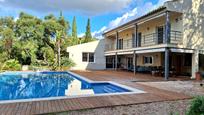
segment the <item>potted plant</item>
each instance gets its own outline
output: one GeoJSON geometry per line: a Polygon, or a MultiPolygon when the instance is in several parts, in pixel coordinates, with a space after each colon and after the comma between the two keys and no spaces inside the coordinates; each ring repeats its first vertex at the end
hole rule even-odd
{"type": "Polygon", "coordinates": [[[201,81],[202,79],[201,72],[196,72],[196,79],[197,81],[201,81]]]}

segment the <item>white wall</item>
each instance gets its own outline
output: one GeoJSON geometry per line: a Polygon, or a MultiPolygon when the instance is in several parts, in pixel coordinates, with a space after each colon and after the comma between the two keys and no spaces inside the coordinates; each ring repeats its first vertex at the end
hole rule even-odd
{"type": "Polygon", "coordinates": [[[72,46],[67,48],[67,52],[69,52],[69,58],[73,60],[75,62],[76,66],[71,68],[73,70],[104,70],[105,68],[105,60],[104,49],[105,45],[104,40],[97,40],[99,41],[95,41],[91,42],[78,45],[72,46]],[[95,55],[95,62],[82,62],[82,52],[91,52],[95,54],[94,57],[95,55]]]}

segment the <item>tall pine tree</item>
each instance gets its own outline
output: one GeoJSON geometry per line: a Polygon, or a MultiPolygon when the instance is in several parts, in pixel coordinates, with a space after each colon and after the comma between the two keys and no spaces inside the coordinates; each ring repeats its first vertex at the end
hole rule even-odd
{"type": "Polygon", "coordinates": [[[90,42],[92,39],[91,30],[90,19],[88,18],[86,29],[85,37],[85,41],[83,42],[87,43],[85,42],[90,42]]]}
{"type": "Polygon", "coordinates": [[[77,30],[76,17],[74,16],[72,24],[72,37],[75,39],[77,39],[77,30]]]}

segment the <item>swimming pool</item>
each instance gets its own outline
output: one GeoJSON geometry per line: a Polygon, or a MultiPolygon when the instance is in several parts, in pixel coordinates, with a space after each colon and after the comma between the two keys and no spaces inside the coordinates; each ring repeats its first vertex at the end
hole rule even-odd
{"type": "Polygon", "coordinates": [[[0,74],[0,100],[9,100],[30,99],[43,98],[58,97],[62,97],[67,96],[65,97],[78,96],[108,94],[117,94],[134,92],[139,93],[143,93],[143,91],[135,89],[134,89],[124,86],[111,82],[95,82],[91,81],[73,73],[69,72],[5,72],[0,74]]]}

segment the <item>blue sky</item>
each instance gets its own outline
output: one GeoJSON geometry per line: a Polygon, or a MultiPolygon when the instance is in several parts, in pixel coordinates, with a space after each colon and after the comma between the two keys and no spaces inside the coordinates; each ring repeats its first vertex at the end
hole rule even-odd
{"type": "Polygon", "coordinates": [[[42,18],[46,15],[52,13],[57,16],[59,16],[59,12],[62,11],[64,15],[64,17],[71,23],[74,15],[77,19],[78,35],[82,36],[85,31],[87,20],[89,17],[91,20],[91,25],[92,35],[94,36],[101,37],[101,33],[108,30],[109,29],[116,27],[126,22],[144,14],[149,11],[163,4],[163,3],[168,0],[73,0],[75,1],[69,0],[0,0],[0,16],[13,16],[16,20],[18,17],[19,12],[23,11],[31,14],[40,18],[42,18]]]}

